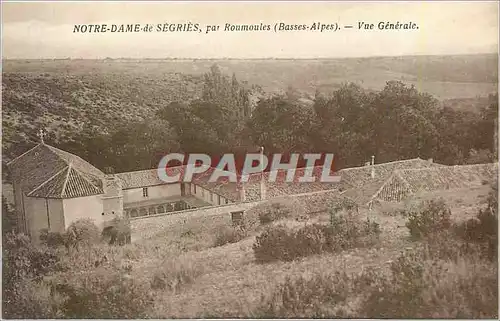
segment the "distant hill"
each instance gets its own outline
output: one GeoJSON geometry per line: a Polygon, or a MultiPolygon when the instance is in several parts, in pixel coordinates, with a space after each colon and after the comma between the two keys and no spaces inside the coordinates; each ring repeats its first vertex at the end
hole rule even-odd
{"type": "Polygon", "coordinates": [[[43,60],[39,61],[13,60],[4,61],[3,71],[18,73],[48,73],[80,75],[97,74],[115,75],[124,74],[152,78],[165,77],[173,73],[197,75],[207,71],[212,64],[217,63],[225,73],[236,73],[238,79],[245,80],[252,84],[260,85],[267,92],[282,90],[289,86],[312,93],[318,88],[329,92],[343,82],[356,82],[368,89],[380,90],[388,80],[399,80],[416,85],[419,90],[426,91],[441,99],[456,98],[467,98],[486,95],[495,90],[498,79],[498,56],[494,54],[481,54],[479,55],[385,57],[325,59],[308,60],[304,59],[291,60],[281,59],[253,59],[249,60],[227,59],[218,60],[154,59],[135,60],[131,59],[79,60],[43,60]]]}
{"type": "Polygon", "coordinates": [[[125,120],[141,119],[172,101],[186,101],[196,96],[201,89],[201,82],[200,77],[176,74],[169,74],[164,77],[140,77],[134,74],[122,73],[106,73],[90,69],[87,73],[68,73],[64,71],[38,72],[3,73],[2,94],[2,109],[3,140],[4,148],[17,141],[30,141],[37,140],[36,131],[42,127],[49,133],[54,134],[57,140],[64,140],[66,135],[71,132],[75,133],[85,128],[94,126],[104,131],[125,120]]]}
{"type": "Polygon", "coordinates": [[[104,131],[125,119],[140,119],[173,101],[188,101],[197,97],[202,89],[202,74],[208,71],[210,66],[217,63],[225,74],[235,73],[238,79],[253,89],[253,101],[264,95],[286,91],[290,86],[303,94],[302,100],[310,102],[316,90],[331,92],[345,82],[354,82],[369,90],[381,90],[388,80],[398,80],[415,85],[420,90],[429,93],[442,100],[447,100],[446,104],[475,107],[475,101],[482,104],[485,100],[480,98],[497,91],[498,59],[497,55],[470,55],[466,56],[430,56],[300,60],[265,59],[261,60],[195,60],[167,59],[163,60],[147,59],[142,60],[122,59],[88,60],[4,60],[2,89],[3,137],[4,148],[19,141],[36,141],[35,131],[42,126],[63,141],[69,132],[76,132],[87,126],[96,126],[104,131]]]}

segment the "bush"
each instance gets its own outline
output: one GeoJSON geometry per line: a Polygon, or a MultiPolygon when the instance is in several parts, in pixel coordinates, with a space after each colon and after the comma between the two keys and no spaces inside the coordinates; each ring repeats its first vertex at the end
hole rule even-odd
{"type": "Polygon", "coordinates": [[[391,276],[388,277],[377,273],[367,273],[361,276],[362,282],[365,285],[364,290],[367,295],[364,299],[360,312],[362,316],[366,316],[372,318],[416,318],[423,305],[421,294],[425,286],[423,278],[424,272],[423,259],[417,255],[420,253],[408,252],[400,256],[396,261],[391,264],[391,276]]]}
{"type": "Polygon", "coordinates": [[[216,247],[221,246],[230,243],[234,243],[238,242],[246,237],[247,233],[243,227],[238,226],[232,227],[227,226],[223,226],[217,229],[214,245],[216,247]]]}
{"type": "Polygon", "coordinates": [[[71,224],[68,228],[66,232],[67,236],[67,244],[69,247],[73,247],[88,246],[94,244],[99,243],[100,239],[100,234],[99,228],[95,225],[93,221],[89,219],[79,219],[71,224]]]}
{"type": "Polygon", "coordinates": [[[45,245],[49,247],[54,248],[65,246],[68,244],[67,233],[49,232],[48,229],[43,229],[40,234],[40,240],[42,245],[45,245]]]}
{"type": "Polygon", "coordinates": [[[335,210],[331,210],[330,215],[331,236],[329,239],[329,245],[332,251],[339,251],[353,248],[370,246],[376,243],[379,239],[381,231],[378,223],[369,219],[363,221],[356,215],[351,212],[340,216],[335,210]]]}
{"type": "Polygon", "coordinates": [[[129,276],[113,270],[103,269],[101,270],[94,270],[87,273],[76,275],[68,275],[68,279],[62,282],[57,282],[52,284],[52,292],[63,296],[65,299],[60,308],[65,318],[95,318],[109,319],[112,318],[147,318],[149,309],[153,306],[154,301],[154,297],[148,283],[140,282],[136,281],[129,276]]]}
{"type": "Polygon", "coordinates": [[[65,318],[60,309],[63,299],[61,296],[51,293],[50,289],[46,284],[32,280],[21,280],[15,284],[15,291],[11,291],[10,293],[15,293],[15,297],[9,295],[7,298],[4,294],[3,311],[3,318],[14,319],[44,319],[65,318]]]}
{"type": "Polygon", "coordinates": [[[329,250],[327,248],[328,244],[327,239],[331,234],[328,226],[317,224],[312,224],[304,227],[298,230],[294,231],[282,225],[268,227],[261,235],[257,236],[253,248],[254,254],[257,262],[268,262],[277,260],[286,261],[291,261],[301,257],[322,253],[329,250]]]}
{"type": "Polygon", "coordinates": [[[283,226],[274,226],[268,228],[257,237],[253,247],[254,254],[257,262],[268,262],[276,260],[289,261],[293,260],[295,257],[294,253],[295,249],[293,248],[295,244],[293,243],[294,239],[289,229],[283,226]]]}
{"type": "Polygon", "coordinates": [[[175,292],[179,290],[184,285],[192,283],[197,277],[203,273],[203,267],[188,259],[181,258],[176,260],[169,260],[163,263],[159,270],[154,274],[151,283],[151,287],[156,290],[167,290],[175,292]]]}
{"type": "Polygon", "coordinates": [[[42,303],[37,305],[31,291],[35,288],[34,284],[44,276],[57,270],[58,257],[50,249],[38,248],[32,245],[29,238],[22,234],[9,233],[4,237],[3,248],[2,273],[3,273],[2,293],[3,313],[3,318],[31,318],[47,316],[42,303]]]}
{"type": "MultiPolygon", "coordinates": [[[[429,252],[427,244],[431,239],[427,237],[424,242],[404,252],[391,264],[389,269],[365,269],[359,274],[348,275],[344,272],[338,272],[332,275],[318,274],[309,278],[301,277],[296,279],[288,278],[281,284],[277,286],[270,296],[263,296],[257,308],[250,317],[271,318],[376,318],[381,319],[390,318],[407,319],[430,318],[463,319],[484,318],[497,319],[498,307],[498,280],[496,264],[479,258],[472,252],[464,252],[455,260],[449,260],[438,252],[429,252]]],[[[443,239],[447,236],[442,234],[443,239]]]]}
{"type": "Polygon", "coordinates": [[[108,244],[113,245],[118,245],[122,246],[131,242],[131,232],[130,221],[125,218],[117,218],[119,217],[113,219],[111,223],[112,225],[107,227],[103,229],[102,234],[102,238],[107,241],[108,244]]]}
{"type": "Polygon", "coordinates": [[[294,231],[282,225],[274,226],[269,227],[257,237],[253,247],[255,257],[258,262],[267,262],[276,260],[287,261],[291,261],[298,258],[328,252],[337,252],[357,247],[363,247],[373,245],[378,239],[380,232],[379,226],[376,222],[364,221],[348,216],[335,216],[332,220],[332,225],[311,224],[294,231]]]}
{"type": "Polygon", "coordinates": [[[404,253],[391,265],[391,272],[390,276],[374,273],[366,273],[362,276],[365,294],[358,317],[387,318],[497,318],[498,304],[498,285],[497,270],[495,265],[479,259],[473,255],[462,256],[456,261],[443,260],[439,258],[426,259],[429,253],[425,253],[425,247],[404,253]]]}
{"type": "Polygon", "coordinates": [[[480,252],[490,259],[494,259],[497,257],[498,241],[498,218],[496,213],[491,210],[491,206],[483,210],[479,210],[477,217],[468,220],[460,224],[455,224],[454,227],[455,234],[465,242],[478,244],[480,247],[480,252]]]}
{"type": "Polygon", "coordinates": [[[62,270],[67,271],[84,271],[107,265],[118,264],[121,260],[121,248],[111,247],[103,243],[90,246],[81,247],[78,251],[67,251],[61,258],[59,264],[62,270]]]}
{"type": "Polygon", "coordinates": [[[309,278],[305,277],[294,278],[288,277],[281,285],[280,283],[269,297],[262,296],[260,306],[253,312],[257,317],[264,318],[343,318],[348,317],[348,312],[343,309],[351,291],[351,283],[348,276],[344,273],[338,272],[332,275],[319,274],[309,278]]]}
{"type": "Polygon", "coordinates": [[[260,213],[259,214],[259,218],[260,224],[266,224],[282,219],[287,218],[291,216],[292,209],[286,204],[278,202],[270,202],[269,207],[260,213]]]}
{"type": "Polygon", "coordinates": [[[423,202],[417,209],[405,214],[408,218],[406,225],[410,232],[411,237],[414,239],[420,239],[434,233],[449,229],[451,226],[451,212],[444,201],[443,199],[438,200],[432,200],[423,202]]]}
{"type": "Polygon", "coordinates": [[[251,230],[260,225],[264,225],[278,220],[300,216],[306,212],[300,202],[290,199],[283,200],[282,198],[265,202],[254,207],[245,212],[244,225],[247,230],[251,230]]]}

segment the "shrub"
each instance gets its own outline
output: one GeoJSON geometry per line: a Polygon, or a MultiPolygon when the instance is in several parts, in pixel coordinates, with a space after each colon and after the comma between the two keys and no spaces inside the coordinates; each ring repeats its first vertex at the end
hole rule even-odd
{"type": "Polygon", "coordinates": [[[406,214],[408,218],[406,225],[410,232],[410,235],[415,239],[420,239],[434,233],[448,229],[451,225],[451,212],[444,201],[441,199],[439,200],[432,200],[423,202],[418,209],[406,214]]]}
{"type": "Polygon", "coordinates": [[[236,227],[223,226],[218,228],[216,234],[214,245],[216,247],[224,245],[230,243],[234,243],[238,242],[246,237],[247,233],[243,227],[235,226],[236,227]]]}
{"type": "Polygon", "coordinates": [[[109,246],[101,243],[90,246],[81,247],[78,251],[69,251],[62,256],[59,263],[61,267],[64,271],[83,271],[106,265],[110,265],[121,261],[121,252],[119,248],[109,246]]]}
{"type": "MultiPolygon", "coordinates": [[[[270,296],[263,296],[257,308],[250,317],[273,318],[401,318],[405,319],[428,318],[460,318],[464,319],[481,318],[498,318],[498,280],[496,264],[479,258],[472,252],[464,252],[455,260],[449,260],[437,252],[429,252],[427,244],[432,238],[426,238],[423,243],[416,243],[416,248],[406,250],[391,264],[389,269],[365,269],[359,274],[350,276],[343,272],[338,272],[333,275],[318,274],[309,278],[301,277],[297,279],[287,278],[284,283],[277,286],[270,296]]],[[[447,236],[442,234],[443,239],[447,236]]]]}
{"type": "Polygon", "coordinates": [[[23,319],[27,318],[32,319],[46,319],[63,318],[64,316],[60,310],[63,299],[60,295],[55,295],[50,292],[50,288],[42,282],[38,282],[33,280],[21,280],[15,283],[15,291],[11,291],[9,294],[15,293],[15,298],[11,295],[3,297],[3,318],[16,319],[23,319]]]}
{"type": "Polygon", "coordinates": [[[481,251],[481,247],[477,244],[469,242],[465,242],[456,236],[456,234],[451,231],[442,231],[444,232],[435,233],[428,236],[423,243],[418,244],[419,247],[426,259],[431,260],[437,259],[444,260],[449,260],[455,262],[457,262],[465,256],[480,255],[481,251]]]}
{"type": "Polygon", "coordinates": [[[32,293],[35,284],[41,277],[57,270],[58,257],[50,249],[38,248],[32,245],[29,238],[22,234],[9,233],[4,237],[3,248],[2,273],[3,273],[2,293],[3,313],[3,318],[33,318],[48,317],[47,312],[42,304],[37,304],[32,293]]]}
{"type": "Polygon", "coordinates": [[[68,279],[61,282],[54,283],[52,286],[53,293],[57,293],[64,296],[65,300],[61,307],[61,311],[65,318],[100,318],[104,319],[115,318],[145,318],[154,301],[154,297],[148,283],[136,281],[126,274],[107,269],[94,270],[87,273],[76,275],[69,274],[68,279]]]}
{"type": "Polygon", "coordinates": [[[3,252],[3,272],[4,280],[8,282],[14,282],[20,279],[38,278],[54,270],[57,262],[59,260],[55,253],[48,249],[38,248],[32,245],[29,238],[22,234],[9,233],[4,237],[3,252]]]}
{"type": "Polygon", "coordinates": [[[266,318],[343,318],[348,317],[348,312],[344,308],[347,299],[351,291],[351,283],[349,277],[344,273],[338,272],[332,275],[322,274],[318,274],[308,278],[303,276],[298,278],[287,277],[285,281],[277,286],[269,297],[262,296],[260,304],[254,312],[257,317],[266,318]]]}
{"type": "Polygon", "coordinates": [[[103,229],[102,234],[102,238],[107,241],[111,245],[120,245],[122,246],[131,242],[131,234],[130,221],[125,218],[119,218],[117,217],[112,220],[111,225],[103,229]]]}
{"type": "Polygon", "coordinates": [[[157,272],[155,272],[151,281],[151,287],[156,290],[167,290],[176,292],[184,285],[192,283],[197,277],[203,273],[203,267],[192,261],[186,258],[181,258],[176,260],[169,260],[164,262],[157,272]]]}
{"type": "Polygon", "coordinates": [[[89,219],[79,219],[71,224],[66,231],[68,244],[69,247],[74,247],[87,246],[98,243],[100,240],[100,234],[99,228],[95,225],[93,221],[89,219]]]}
{"type": "Polygon", "coordinates": [[[301,215],[306,211],[300,203],[300,202],[290,199],[282,200],[284,199],[276,199],[258,205],[245,212],[244,220],[244,224],[247,230],[251,230],[260,225],[264,225],[282,219],[289,218],[301,215]]]}
{"type": "Polygon", "coordinates": [[[54,248],[65,246],[67,245],[67,233],[49,232],[48,229],[43,229],[40,234],[40,238],[41,244],[45,245],[49,247],[54,248]]]}
{"type": "Polygon", "coordinates": [[[287,261],[291,261],[298,258],[328,252],[336,252],[352,248],[373,245],[379,237],[380,231],[378,223],[369,221],[361,221],[353,217],[350,220],[349,216],[336,216],[332,221],[332,225],[311,224],[294,231],[282,225],[274,226],[270,226],[257,237],[253,247],[255,257],[258,262],[267,262],[276,260],[287,261]]]}
{"type": "Polygon", "coordinates": [[[443,260],[439,258],[426,259],[425,246],[416,250],[404,252],[391,266],[391,275],[372,273],[365,273],[362,277],[365,285],[363,289],[366,294],[363,299],[358,317],[383,318],[497,318],[498,297],[497,274],[495,265],[479,259],[473,255],[462,256],[456,261],[443,260]]]}
{"type": "Polygon", "coordinates": [[[480,245],[480,252],[491,260],[497,257],[498,239],[498,218],[495,212],[493,212],[491,206],[483,210],[479,210],[477,217],[468,220],[462,223],[454,225],[455,234],[463,240],[469,243],[475,243],[480,245]]]}
{"type": "Polygon", "coordinates": [[[374,244],[378,241],[381,231],[378,223],[369,219],[363,221],[356,215],[351,212],[341,215],[337,214],[336,210],[330,210],[330,216],[331,236],[328,241],[332,251],[339,251],[352,248],[369,246],[374,244]]]}
{"type": "Polygon", "coordinates": [[[362,316],[367,316],[375,318],[415,318],[423,304],[421,293],[425,285],[423,282],[423,275],[424,271],[422,258],[418,256],[419,252],[410,252],[403,253],[395,262],[391,263],[391,276],[387,277],[383,275],[375,273],[367,273],[361,276],[365,285],[364,290],[367,294],[362,304],[361,312],[362,316]]]}
{"type": "Polygon", "coordinates": [[[253,245],[253,251],[257,262],[267,262],[277,260],[290,261],[294,259],[294,244],[293,243],[294,239],[289,229],[283,226],[272,226],[263,231],[261,234],[256,237],[256,241],[253,245]]]}
{"type": "Polygon", "coordinates": [[[292,212],[292,208],[291,208],[286,204],[278,202],[272,202],[268,208],[268,209],[260,213],[259,214],[259,220],[261,224],[265,224],[273,222],[282,219],[290,217],[292,212]]]}

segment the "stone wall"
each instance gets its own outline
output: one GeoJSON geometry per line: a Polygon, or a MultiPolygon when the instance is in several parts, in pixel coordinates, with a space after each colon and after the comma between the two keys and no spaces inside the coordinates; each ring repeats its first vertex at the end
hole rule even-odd
{"type": "Polygon", "coordinates": [[[225,205],[221,206],[213,206],[182,211],[183,212],[174,212],[171,214],[162,214],[131,219],[131,231],[132,229],[131,241],[134,242],[142,239],[146,239],[151,237],[165,229],[167,229],[172,226],[185,224],[189,221],[196,221],[203,225],[203,221],[212,219],[220,221],[221,217],[226,218],[229,225],[231,222],[231,211],[244,211],[260,203],[260,201],[255,202],[251,202],[225,205]]]}
{"type": "MultiPolygon", "coordinates": [[[[231,212],[238,211],[245,211],[259,204],[270,200],[264,200],[262,201],[256,201],[200,208],[182,211],[183,212],[174,212],[171,214],[161,214],[135,218],[131,219],[132,238],[132,242],[149,238],[175,225],[192,224],[209,224],[210,219],[231,224],[231,212]]],[[[278,198],[274,198],[271,200],[283,200],[292,199],[301,203],[306,212],[305,214],[309,214],[327,211],[330,204],[340,196],[338,191],[334,190],[330,190],[286,196],[278,198]]]]}

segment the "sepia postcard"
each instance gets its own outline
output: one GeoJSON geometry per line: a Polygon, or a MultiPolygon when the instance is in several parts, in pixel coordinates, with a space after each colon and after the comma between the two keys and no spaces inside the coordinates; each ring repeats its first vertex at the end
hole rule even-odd
{"type": "Polygon", "coordinates": [[[499,5],[498,1],[326,2],[94,1],[2,1],[2,15],[2,319],[314,319],[419,319],[498,319],[498,83],[499,5]]]}

